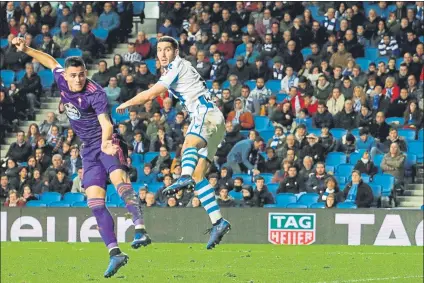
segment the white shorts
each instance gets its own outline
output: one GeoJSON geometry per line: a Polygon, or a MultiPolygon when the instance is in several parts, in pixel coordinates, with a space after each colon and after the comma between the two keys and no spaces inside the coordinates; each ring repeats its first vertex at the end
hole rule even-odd
{"type": "Polygon", "coordinates": [[[197,136],[206,142],[206,146],[198,151],[199,158],[203,158],[207,159],[212,162],[217,151],[219,145],[223,140],[225,136],[225,119],[221,111],[217,107],[211,108],[201,107],[193,114],[193,117],[188,129],[187,135],[191,134],[197,136]]]}

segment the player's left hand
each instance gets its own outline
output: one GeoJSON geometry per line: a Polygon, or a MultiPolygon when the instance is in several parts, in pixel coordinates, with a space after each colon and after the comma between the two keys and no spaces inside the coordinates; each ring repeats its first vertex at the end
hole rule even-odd
{"type": "Polygon", "coordinates": [[[120,114],[124,114],[126,110],[128,107],[126,103],[124,103],[120,105],[116,108],[116,112],[120,114]]]}
{"type": "Polygon", "coordinates": [[[119,148],[117,145],[112,144],[112,142],[110,139],[109,141],[103,142],[101,148],[102,152],[103,152],[109,155],[115,155],[117,152],[119,148]]]}

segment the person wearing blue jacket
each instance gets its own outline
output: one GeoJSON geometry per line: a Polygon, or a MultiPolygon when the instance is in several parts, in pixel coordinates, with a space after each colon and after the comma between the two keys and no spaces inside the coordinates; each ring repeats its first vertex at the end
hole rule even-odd
{"type": "Polygon", "coordinates": [[[253,151],[257,151],[263,147],[264,143],[263,139],[260,137],[256,137],[254,141],[250,139],[243,140],[235,144],[229,153],[227,159],[227,164],[223,167],[230,167],[233,171],[234,174],[238,174],[242,172],[241,166],[244,166],[247,170],[252,172],[254,176],[260,173],[255,166],[249,162],[249,156],[253,151]]]}
{"type": "Polygon", "coordinates": [[[357,139],[356,148],[356,150],[365,150],[369,152],[371,149],[371,148],[375,146],[375,140],[370,134],[369,136],[369,132],[368,128],[361,128],[360,131],[360,137],[361,138],[357,139]]]}
{"type": "Polygon", "coordinates": [[[97,28],[101,28],[107,30],[108,30],[109,34],[107,40],[109,50],[111,51],[113,47],[112,46],[113,43],[116,42],[116,39],[119,33],[120,22],[120,18],[118,14],[114,11],[112,9],[112,5],[110,2],[106,2],[104,6],[104,11],[100,16],[97,23],[97,28]]]}
{"type": "Polygon", "coordinates": [[[148,185],[156,182],[157,174],[153,172],[152,171],[152,165],[149,163],[145,163],[144,166],[143,171],[138,177],[137,182],[141,182],[148,185]]]}
{"type": "Polygon", "coordinates": [[[167,18],[166,18],[162,26],[159,27],[159,33],[161,33],[166,36],[170,36],[174,38],[177,38],[178,36],[177,29],[172,24],[172,23],[171,19],[167,18]]]}

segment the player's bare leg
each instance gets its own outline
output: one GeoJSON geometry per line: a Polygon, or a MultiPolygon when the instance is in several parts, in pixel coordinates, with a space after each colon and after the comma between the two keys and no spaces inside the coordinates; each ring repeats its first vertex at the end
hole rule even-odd
{"type": "Polygon", "coordinates": [[[111,181],[117,189],[118,193],[125,204],[128,211],[132,214],[132,218],[135,228],[134,240],[131,245],[132,248],[137,249],[142,246],[146,246],[150,244],[151,240],[145,229],[144,220],[143,210],[140,203],[140,200],[137,196],[133,188],[130,180],[128,174],[124,170],[120,169],[116,169],[110,173],[110,177],[111,181]]]}
{"type": "Polygon", "coordinates": [[[112,276],[123,266],[127,263],[129,258],[126,254],[122,253],[118,246],[118,245],[114,228],[114,221],[109,211],[105,205],[105,189],[98,186],[91,186],[86,189],[86,192],[88,201],[88,205],[97,221],[98,229],[103,240],[109,251],[110,261],[107,269],[105,272],[104,276],[108,278],[112,276]]]}

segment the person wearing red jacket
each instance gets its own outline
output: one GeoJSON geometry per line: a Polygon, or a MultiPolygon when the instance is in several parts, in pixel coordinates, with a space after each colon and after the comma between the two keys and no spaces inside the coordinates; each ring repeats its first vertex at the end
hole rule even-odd
{"type": "Polygon", "coordinates": [[[247,111],[244,110],[244,105],[242,99],[238,98],[235,101],[234,106],[234,110],[229,113],[227,117],[227,122],[232,122],[234,126],[240,130],[249,130],[254,128],[255,126],[253,117],[251,113],[247,111]]]}
{"type": "Polygon", "coordinates": [[[301,109],[305,108],[304,98],[301,95],[297,88],[297,87],[292,86],[289,91],[289,96],[288,101],[289,99],[294,113],[296,117],[297,115],[301,109]]]}
{"type": "Polygon", "coordinates": [[[400,95],[400,88],[395,83],[395,79],[392,77],[387,77],[385,83],[385,87],[382,92],[382,94],[383,94],[389,98],[392,104],[396,99],[398,99],[400,95]]]}
{"type": "Polygon", "coordinates": [[[229,40],[229,36],[227,32],[223,32],[221,36],[220,43],[217,44],[217,51],[224,55],[225,60],[227,60],[233,58],[235,50],[234,44],[229,40]]]}
{"type": "Polygon", "coordinates": [[[9,196],[5,202],[4,205],[6,207],[22,207],[26,205],[26,203],[24,199],[19,197],[17,191],[15,190],[10,190],[9,192],[9,196]]]}
{"type": "Polygon", "coordinates": [[[303,96],[304,104],[304,108],[306,108],[308,110],[309,116],[313,116],[317,111],[318,105],[318,100],[314,97],[310,95],[305,95],[303,96]]]}
{"type": "Polygon", "coordinates": [[[143,31],[139,31],[141,32],[138,32],[136,41],[135,42],[135,46],[136,52],[140,54],[142,57],[144,59],[149,57],[151,50],[151,44],[147,38],[146,37],[145,33],[143,31]]]}

